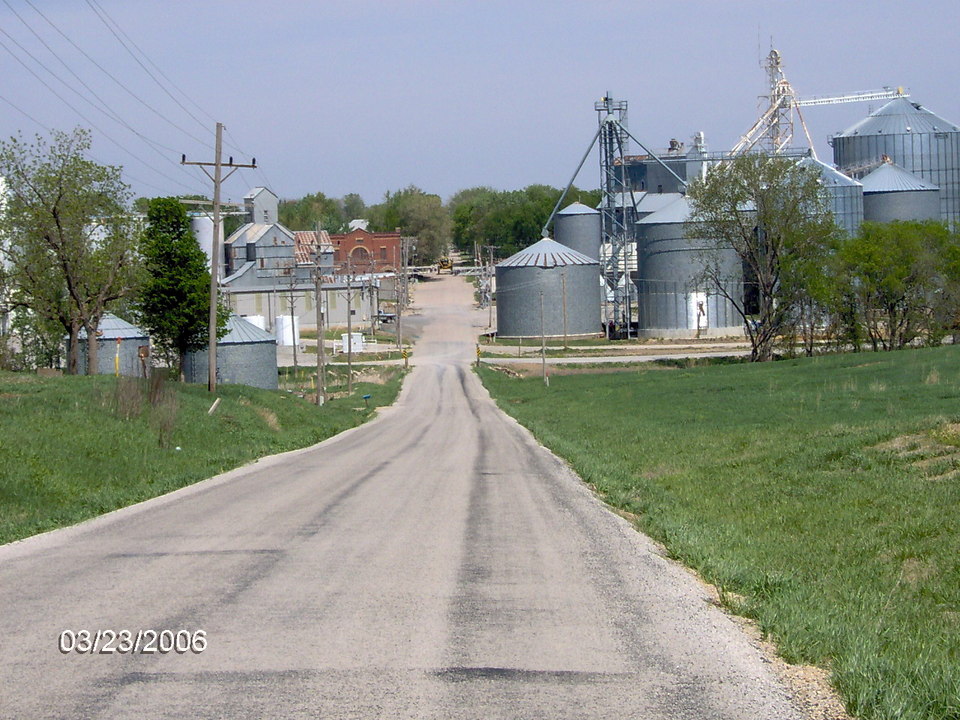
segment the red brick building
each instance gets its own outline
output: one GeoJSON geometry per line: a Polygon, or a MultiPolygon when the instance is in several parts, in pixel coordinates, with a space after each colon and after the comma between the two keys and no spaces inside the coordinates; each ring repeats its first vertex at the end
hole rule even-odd
{"type": "Polygon", "coordinates": [[[344,267],[349,256],[353,270],[361,273],[370,272],[385,272],[398,269],[401,264],[401,236],[399,232],[382,232],[374,233],[359,228],[345,234],[335,234],[328,236],[334,248],[334,266],[344,267]]]}

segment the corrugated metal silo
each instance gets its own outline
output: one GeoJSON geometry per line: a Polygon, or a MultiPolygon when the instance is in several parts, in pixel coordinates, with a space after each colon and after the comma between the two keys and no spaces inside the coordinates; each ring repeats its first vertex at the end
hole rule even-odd
{"type": "MultiPolygon", "coordinates": [[[[703,268],[698,254],[707,245],[686,237],[690,210],[689,198],[681,196],[668,205],[638,221],[638,316],[640,333],[647,336],[680,337],[699,335],[723,336],[743,333],[742,319],[728,300],[696,280],[703,268]]],[[[736,297],[742,295],[742,268],[738,257],[731,249],[722,257],[729,280],[727,290],[736,297]]]]}
{"type": "Polygon", "coordinates": [[[538,337],[542,334],[551,337],[599,334],[601,330],[600,304],[601,294],[599,261],[549,239],[545,238],[496,265],[497,334],[501,337],[538,337]],[[543,299],[543,323],[541,327],[541,291],[543,299]]]}
{"type": "MultiPolygon", "coordinates": [[[[273,336],[237,315],[232,315],[227,321],[227,334],[217,342],[217,375],[219,384],[243,384],[266,389],[278,389],[278,381],[276,340],[273,336]]],[[[208,382],[208,351],[204,350],[187,353],[184,363],[184,374],[187,382],[204,383],[208,382]]]]}
{"type": "Polygon", "coordinates": [[[601,216],[597,210],[577,202],[570,205],[557,213],[554,219],[554,237],[557,242],[594,259],[599,260],[601,235],[601,216]]]}
{"type": "Polygon", "coordinates": [[[837,225],[851,235],[856,235],[864,218],[864,190],[860,182],[851,178],[826,164],[811,157],[801,159],[800,164],[816,167],[821,175],[821,181],[829,196],[829,205],[837,225]]]}
{"type": "MultiPolygon", "coordinates": [[[[149,347],[150,341],[148,332],[110,313],[104,313],[99,324],[97,340],[98,345],[97,368],[95,374],[113,375],[117,368],[117,355],[119,349],[119,373],[125,376],[134,377],[143,376],[143,371],[139,356],[139,347],[149,347]]],[[[87,374],[87,338],[85,329],[81,329],[78,336],[79,340],[78,374],[87,374]]]]}
{"type": "Polygon", "coordinates": [[[940,220],[940,191],[935,185],[919,177],[892,163],[884,163],[871,172],[862,179],[864,198],[864,219],[873,222],[890,222],[896,220],[940,220]]]}
{"type": "Polygon", "coordinates": [[[920,105],[903,98],[896,98],[858,123],[833,138],[834,163],[844,172],[858,178],[862,177],[886,156],[899,166],[940,188],[940,219],[950,222],[960,222],[960,127],[939,117],[920,105]]]}

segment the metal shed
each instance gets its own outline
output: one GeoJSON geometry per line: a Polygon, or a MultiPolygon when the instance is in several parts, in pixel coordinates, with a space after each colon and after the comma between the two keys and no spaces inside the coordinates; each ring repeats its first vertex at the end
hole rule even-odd
{"type": "MultiPolygon", "coordinates": [[[[114,374],[117,366],[117,358],[119,352],[119,371],[121,375],[133,377],[143,376],[142,365],[139,358],[139,349],[144,346],[149,347],[150,341],[148,332],[110,313],[106,313],[102,316],[98,329],[98,353],[96,374],[114,374]]],[[[78,374],[89,374],[87,368],[87,332],[81,328],[79,336],[78,374]]]]}
{"type": "Polygon", "coordinates": [[[862,179],[864,198],[864,219],[873,222],[890,222],[896,220],[940,220],[940,191],[937,186],[892,163],[883,163],[862,179]]]}
{"type": "Polygon", "coordinates": [[[496,265],[497,309],[497,334],[501,337],[538,337],[542,334],[552,337],[600,334],[601,328],[600,304],[601,292],[599,261],[548,238],[545,238],[496,265]]]}
{"type": "Polygon", "coordinates": [[[936,115],[924,107],[905,98],[896,98],[832,139],[835,164],[844,172],[859,179],[882,162],[885,156],[909,172],[938,187],[940,191],[940,219],[949,222],[960,222],[960,127],[936,115]]]}
{"type": "MultiPolygon", "coordinates": [[[[742,319],[730,302],[711,288],[705,287],[696,280],[702,269],[699,253],[708,246],[704,242],[687,238],[687,231],[691,208],[687,196],[677,196],[670,204],[638,221],[638,328],[641,335],[659,337],[683,337],[701,335],[722,336],[742,333],[742,319]]],[[[742,295],[742,269],[738,256],[730,249],[721,256],[729,278],[727,290],[736,297],[742,295]]]]}
{"type": "Polygon", "coordinates": [[[554,235],[557,242],[590,258],[599,260],[600,254],[601,230],[601,216],[597,210],[576,202],[559,211],[554,218],[554,235]]]}
{"type": "MultiPolygon", "coordinates": [[[[237,315],[232,315],[227,322],[227,333],[217,344],[217,377],[220,384],[243,384],[273,390],[278,389],[278,374],[276,340],[274,336],[237,315]]],[[[184,374],[187,382],[206,383],[208,379],[208,351],[204,350],[187,353],[184,362],[184,374]]]]}

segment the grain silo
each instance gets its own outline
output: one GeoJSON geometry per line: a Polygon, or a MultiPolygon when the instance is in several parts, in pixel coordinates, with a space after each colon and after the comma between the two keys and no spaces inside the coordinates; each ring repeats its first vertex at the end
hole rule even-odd
{"type": "MultiPolygon", "coordinates": [[[[150,341],[148,332],[110,313],[105,313],[100,320],[97,331],[98,354],[96,374],[112,375],[118,370],[121,375],[135,377],[144,376],[144,365],[140,359],[141,347],[144,353],[148,357],[150,341]]],[[[79,335],[79,356],[77,360],[77,373],[87,375],[87,335],[85,330],[81,329],[79,335]]]]}
{"type": "Polygon", "coordinates": [[[806,157],[799,161],[799,165],[817,168],[820,173],[821,183],[827,194],[827,204],[833,215],[835,223],[850,235],[856,235],[864,218],[864,189],[860,182],[851,178],[828,165],[811,157],[806,157]]]}
{"type": "Polygon", "coordinates": [[[601,236],[601,216],[597,210],[576,202],[559,211],[554,218],[554,237],[557,242],[590,258],[599,260],[601,236]]]}
{"type": "MultiPolygon", "coordinates": [[[[212,266],[213,228],[213,222],[211,218],[205,214],[191,214],[190,219],[190,225],[198,244],[207,257],[208,265],[208,271],[212,266]]],[[[219,243],[221,250],[224,246],[223,239],[223,226],[221,223],[219,243]]],[[[222,261],[218,265],[218,271],[221,277],[223,276],[224,264],[222,261]]]]}
{"type": "MultiPolygon", "coordinates": [[[[671,203],[637,221],[638,243],[638,328],[641,335],[652,337],[724,336],[743,334],[742,319],[731,302],[697,279],[703,268],[701,253],[713,245],[686,237],[691,209],[689,199],[678,195],[671,203]]],[[[735,297],[742,295],[742,269],[738,256],[731,250],[721,252],[727,291],[735,297]]]]}
{"type": "Polygon", "coordinates": [[[940,219],[951,223],[960,222],[960,128],[905,98],[896,98],[832,139],[835,164],[845,173],[859,179],[888,158],[901,167],[939,188],[940,192],[940,219]]]}
{"type": "MultiPolygon", "coordinates": [[[[228,384],[243,384],[261,388],[274,390],[278,388],[278,375],[276,341],[275,337],[235,314],[227,321],[227,334],[217,342],[217,383],[228,384]]],[[[187,382],[208,383],[208,351],[204,349],[187,353],[184,362],[184,375],[187,382]]]]}
{"type": "Polygon", "coordinates": [[[864,194],[863,205],[864,220],[874,222],[941,220],[940,190],[935,185],[890,162],[885,162],[861,179],[864,194]]]}
{"type": "Polygon", "coordinates": [[[549,337],[595,335],[601,332],[600,302],[601,294],[599,261],[548,238],[545,238],[496,265],[497,337],[538,337],[542,334],[549,337]]]}

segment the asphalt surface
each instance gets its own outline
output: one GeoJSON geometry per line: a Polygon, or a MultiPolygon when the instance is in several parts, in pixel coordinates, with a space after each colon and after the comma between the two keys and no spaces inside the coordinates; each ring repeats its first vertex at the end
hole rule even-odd
{"type": "Polygon", "coordinates": [[[0,548],[0,718],[168,717],[173,718],[799,718],[786,692],[736,624],[708,602],[708,594],[690,575],[662,557],[650,542],[601,505],[568,469],[494,405],[467,366],[474,355],[474,326],[483,327],[485,316],[471,309],[472,290],[462,278],[448,277],[419,286],[417,300],[426,321],[414,355],[415,365],[397,404],[375,421],[310,449],[270,458],[184,490],[79,525],[0,548]],[[62,630],[205,630],[207,647],[200,653],[60,653],[57,640],[62,630]]]}

